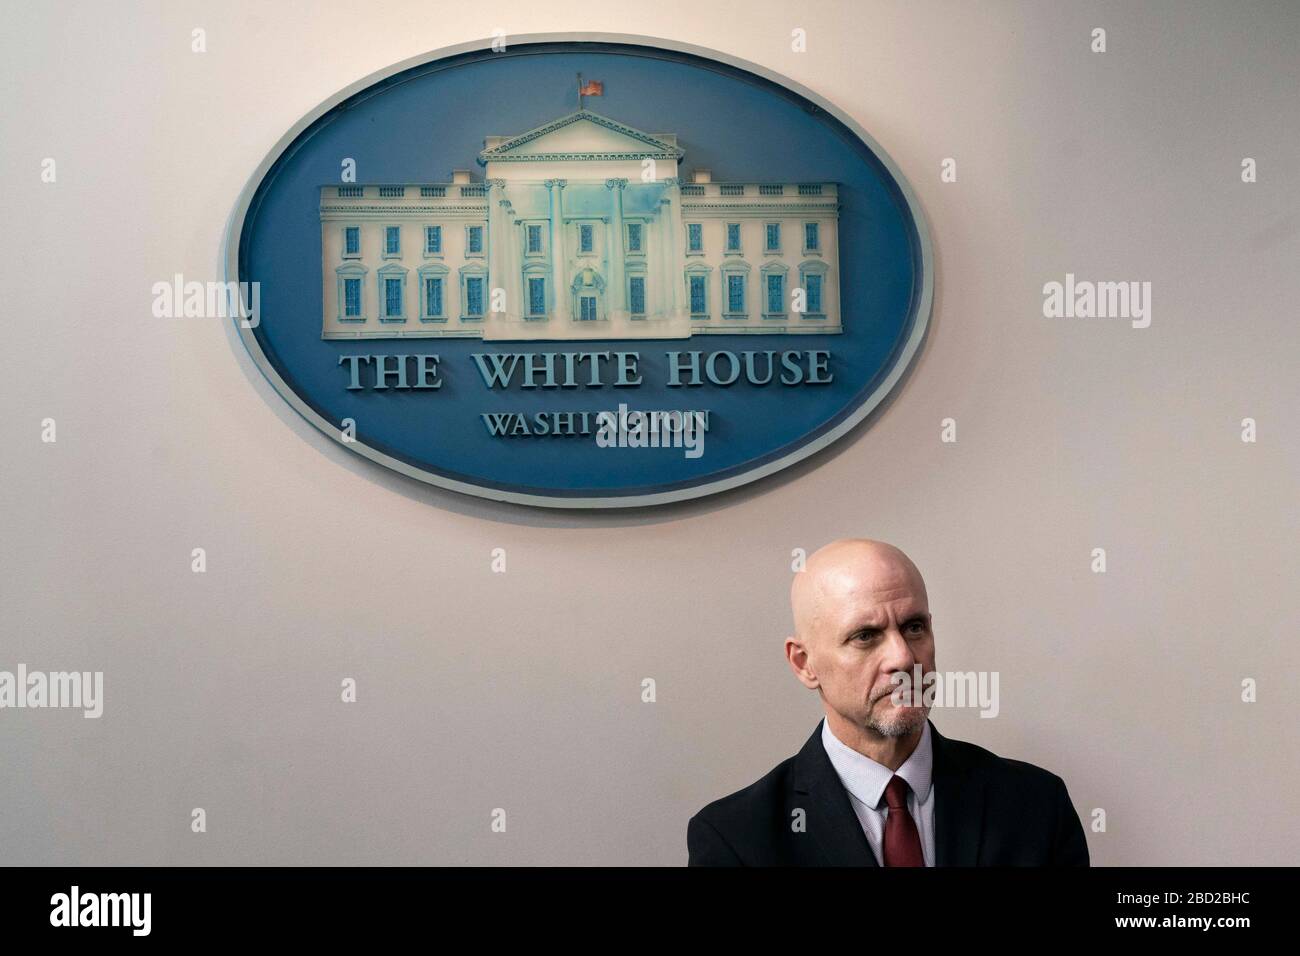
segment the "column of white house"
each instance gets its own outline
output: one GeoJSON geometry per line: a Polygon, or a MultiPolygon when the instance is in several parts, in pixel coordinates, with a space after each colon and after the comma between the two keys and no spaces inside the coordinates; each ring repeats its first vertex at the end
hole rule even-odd
{"type": "Polygon", "coordinates": [[[557,217],[556,188],[556,180],[549,179],[544,181],[548,194],[548,209],[550,238],[547,245],[550,258],[550,279],[546,293],[546,311],[553,322],[557,318],[558,294],[556,287],[556,281],[558,277],[557,258],[557,249],[558,231],[556,227],[557,217]]]}
{"type": "Polygon", "coordinates": [[[548,291],[549,310],[553,321],[558,321],[563,317],[562,306],[565,301],[563,281],[565,272],[564,257],[563,222],[563,204],[562,193],[567,181],[559,179],[545,180],[549,192],[551,237],[550,249],[551,259],[551,287],[548,291]]]}
{"type": "Polygon", "coordinates": [[[672,227],[671,200],[667,198],[660,198],[654,222],[657,234],[655,246],[658,253],[658,260],[655,265],[658,275],[656,285],[661,289],[658,305],[662,315],[666,320],[672,313],[672,289],[675,283],[686,281],[679,273],[671,252],[671,239],[669,232],[672,227]]]}
{"type": "Polygon", "coordinates": [[[526,290],[523,286],[521,255],[521,229],[517,221],[517,215],[510,199],[501,199],[500,204],[502,211],[503,230],[501,238],[506,247],[502,257],[504,263],[505,275],[503,286],[507,289],[508,303],[507,316],[512,319],[520,319],[526,312],[526,290]]]}
{"type": "Polygon", "coordinates": [[[625,178],[606,179],[606,186],[610,193],[611,203],[610,246],[612,250],[609,274],[611,293],[607,310],[611,318],[626,318],[629,307],[626,302],[625,281],[625,264],[626,258],[624,234],[623,201],[624,189],[629,181],[625,178]]]}
{"type": "MultiPolygon", "coordinates": [[[[670,314],[675,316],[682,314],[684,297],[685,269],[684,243],[680,185],[681,181],[679,177],[671,177],[666,180],[669,200],[669,215],[670,221],[668,235],[669,243],[664,253],[670,264],[670,281],[668,286],[670,290],[669,306],[670,314]]],[[[685,307],[689,312],[689,303],[685,307]]]]}
{"type": "Polygon", "coordinates": [[[486,321],[505,318],[514,304],[511,300],[505,257],[508,246],[506,239],[507,233],[503,227],[504,217],[501,203],[504,193],[505,179],[489,179],[485,181],[488,219],[487,232],[488,278],[487,286],[486,321]],[[505,313],[498,311],[500,301],[497,288],[506,292],[505,313]]]}

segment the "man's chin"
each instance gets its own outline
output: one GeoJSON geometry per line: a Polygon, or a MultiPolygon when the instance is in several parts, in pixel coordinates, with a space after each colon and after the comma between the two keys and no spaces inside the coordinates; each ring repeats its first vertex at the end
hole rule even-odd
{"type": "Polygon", "coordinates": [[[891,706],[888,713],[872,716],[867,725],[872,730],[884,737],[901,737],[909,735],[922,727],[928,715],[928,708],[920,707],[901,707],[891,706]]]}

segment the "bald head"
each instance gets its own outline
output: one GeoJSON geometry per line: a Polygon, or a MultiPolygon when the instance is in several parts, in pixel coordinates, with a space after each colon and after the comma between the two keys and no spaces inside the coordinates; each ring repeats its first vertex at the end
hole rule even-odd
{"type": "Polygon", "coordinates": [[[892,675],[934,670],[934,643],[927,594],[922,576],[912,561],[896,546],[867,539],[846,539],[833,542],[816,551],[794,578],[790,594],[795,631],[785,642],[786,657],[798,681],[821,695],[830,729],[841,741],[891,767],[897,767],[918,739],[929,709],[892,700],[892,675]]]}
{"type": "Polygon", "coordinates": [[[870,594],[897,591],[904,587],[914,589],[928,603],[924,581],[918,569],[903,551],[891,544],[861,538],[836,540],[819,549],[808,558],[804,571],[795,574],[791,589],[791,604],[796,635],[803,639],[810,638],[831,612],[870,594]]]}

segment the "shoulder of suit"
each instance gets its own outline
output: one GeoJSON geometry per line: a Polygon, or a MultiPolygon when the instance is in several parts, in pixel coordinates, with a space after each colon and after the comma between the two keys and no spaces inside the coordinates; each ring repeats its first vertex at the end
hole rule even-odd
{"type": "Polygon", "coordinates": [[[976,744],[945,737],[944,743],[956,759],[979,772],[986,780],[997,783],[1006,783],[1024,787],[1035,787],[1050,791],[1065,783],[1057,774],[1028,762],[1000,756],[976,744]]]}
{"type": "Polygon", "coordinates": [[[735,792],[711,802],[702,808],[695,816],[715,825],[724,820],[763,812],[783,804],[783,796],[789,786],[795,758],[791,757],[783,761],[757,781],[735,792]]]}

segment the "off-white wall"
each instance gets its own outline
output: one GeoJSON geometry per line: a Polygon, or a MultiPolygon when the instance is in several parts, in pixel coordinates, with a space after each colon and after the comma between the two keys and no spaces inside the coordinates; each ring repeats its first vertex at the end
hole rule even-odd
{"type": "Polygon", "coordinates": [[[781,661],[790,553],[844,534],[869,534],[903,545],[928,577],[941,667],[1001,672],[1001,716],[935,713],[942,731],[1061,773],[1083,818],[1105,807],[1109,830],[1088,835],[1096,864],[1296,863],[1297,469],[1297,87],[1300,9],[1293,4],[743,3],[264,4],[250,3],[54,3],[11,7],[2,37],[5,308],[0,668],[104,670],[107,702],[99,721],[66,711],[0,711],[0,861],[48,864],[247,863],[683,864],[687,817],[797,751],[821,712],[781,661]],[[513,33],[583,30],[670,36],[773,68],[827,97],[864,124],[908,175],[931,222],[938,259],[933,333],[910,379],[880,418],[824,455],[746,491],[652,512],[576,516],[494,506],[390,476],[319,435],[269,390],[221,322],[151,318],[151,284],[173,277],[216,279],[222,228],[244,180],[291,123],[339,88],[405,57],[486,35],[496,26],[513,33]],[[1153,282],[1153,323],[1043,318],[1041,286],[1070,271],[1081,278],[1153,282]],[[1259,703],[1238,702],[1244,677],[1259,681],[1259,703]],[[1107,28],[1109,53],[1088,51],[1094,26],[1107,28]],[[342,678],[358,680],[359,702],[339,702],[342,678]],[[1259,183],[1239,181],[1244,156],[1258,160],[1259,183]],[[941,419],[957,419],[957,444],[939,442],[941,419]],[[1090,572],[1092,548],[1107,549],[1109,573],[1090,572]],[[207,810],[208,833],[190,833],[191,808],[207,810]],[[1258,420],[1258,444],[1239,440],[1242,418],[1258,420]],[[193,547],[207,549],[208,573],[190,573],[193,547]],[[190,53],[192,28],[206,28],[208,53],[190,53]],[[942,158],[958,160],[958,182],[940,183],[942,158]],[[40,183],[42,158],[57,159],[57,183],[40,183]],[[789,51],[794,27],[808,30],[808,52],[789,51]],[[490,573],[492,549],[506,549],[508,573],[490,573]],[[505,835],[488,828],[495,807],[509,812],[505,835]],[[45,417],[57,420],[57,443],[39,441],[45,417]],[[640,702],[645,677],[657,681],[658,703],[640,702]]]}

